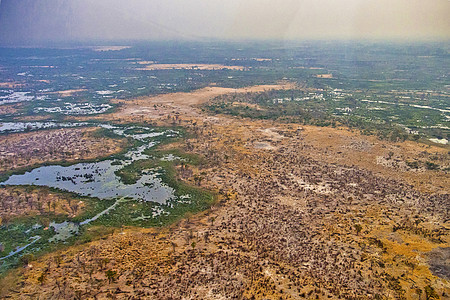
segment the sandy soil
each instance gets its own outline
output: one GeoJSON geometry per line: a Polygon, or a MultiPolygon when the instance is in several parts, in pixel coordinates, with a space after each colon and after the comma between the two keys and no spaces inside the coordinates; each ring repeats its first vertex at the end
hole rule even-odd
{"type": "Polygon", "coordinates": [[[331,74],[319,74],[315,76],[318,78],[324,78],[329,79],[333,78],[333,75],[331,74]]]}
{"type": "Polygon", "coordinates": [[[14,82],[0,82],[0,88],[14,88],[23,87],[24,85],[25,84],[14,82]]]}
{"type": "Polygon", "coordinates": [[[314,148],[319,150],[310,154],[316,159],[325,160],[331,163],[336,163],[349,166],[356,166],[368,169],[386,177],[398,180],[404,180],[418,189],[423,192],[443,192],[448,193],[450,185],[450,173],[430,171],[423,168],[417,170],[408,168],[405,162],[417,160],[424,162],[433,160],[431,158],[438,157],[439,162],[444,168],[448,168],[450,162],[449,147],[439,147],[416,143],[411,141],[407,141],[402,143],[390,143],[381,141],[375,137],[362,135],[357,132],[353,132],[345,128],[333,128],[325,127],[303,126],[305,136],[314,148]],[[387,164],[380,163],[380,158],[387,158],[391,156],[387,164]]]}
{"type": "Polygon", "coordinates": [[[82,92],[87,90],[85,89],[73,89],[71,90],[65,90],[61,91],[49,92],[46,94],[57,94],[62,97],[68,97],[72,96],[77,93],[82,92]]]}
{"type": "Polygon", "coordinates": [[[7,105],[0,105],[0,115],[12,114],[18,111],[17,110],[18,105],[16,104],[9,104],[7,105]]]}
{"type": "Polygon", "coordinates": [[[217,87],[209,87],[187,93],[173,93],[161,95],[153,97],[143,97],[132,101],[128,100],[116,100],[116,103],[124,104],[121,110],[115,114],[107,116],[107,118],[115,119],[124,118],[132,116],[140,116],[146,119],[149,118],[156,119],[167,116],[167,113],[183,115],[187,117],[199,116],[199,110],[195,107],[217,96],[230,93],[236,93],[259,92],[274,89],[289,89],[294,85],[286,83],[287,84],[271,85],[263,85],[237,89],[217,87]]]}

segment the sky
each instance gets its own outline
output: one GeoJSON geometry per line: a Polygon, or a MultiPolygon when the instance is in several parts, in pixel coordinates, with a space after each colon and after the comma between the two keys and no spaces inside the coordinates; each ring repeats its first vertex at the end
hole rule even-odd
{"type": "Polygon", "coordinates": [[[291,40],[314,39],[385,39],[420,40],[427,39],[450,40],[450,0],[444,0],[125,0],[0,0],[0,43],[29,43],[47,41],[131,40],[137,39],[152,40],[263,39],[282,39],[291,40]]]}

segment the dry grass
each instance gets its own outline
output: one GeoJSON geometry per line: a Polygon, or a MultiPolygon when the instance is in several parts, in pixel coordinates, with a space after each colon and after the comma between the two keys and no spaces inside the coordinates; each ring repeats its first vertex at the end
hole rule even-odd
{"type": "MultiPolygon", "coordinates": [[[[234,92],[226,89],[212,88],[193,92],[138,99],[125,105],[120,112],[106,117],[119,119],[123,122],[138,120],[168,125],[173,121],[166,116],[182,115],[182,124],[194,137],[176,146],[203,156],[208,163],[192,170],[192,174],[181,178],[193,183],[193,176],[206,172],[202,187],[220,192],[219,202],[208,211],[160,230],[129,228],[102,240],[46,256],[33,263],[33,269],[21,270],[20,298],[69,298],[126,299],[135,298],[158,299],[226,299],[234,297],[244,299],[373,299],[376,295],[391,299],[416,299],[420,289],[423,299],[425,286],[430,285],[441,295],[450,293],[449,282],[431,273],[427,260],[428,253],[438,248],[450,247],[448,216],[448,175],[440,171],[424,171],[420,174],[408,171],[399,171],[395,165],[379,165],[376,158],[393,152],[392,156],[410,160],[423,152],[422,145],[408,142],[395,144],[360,135],[343,128],[321,128],[308,126],[203,115],[195,106],[220,93],[234,92]],[[114,280],[108,281],[105,275],[109,269],[118,273],[114,280]],[[42,285],[37,280],[43,273],[47,278],[42,285]],[[254,148],[258,144],[271,146],[254,148]]],[[[429,155],[443,155],[446,150],[429,146],[429,155]]]]}
{"type": "Polygon", "coordinates": [[[59,215],[67,215],[71,217],[74,217],[80,214],[83,210],[85,206],[85,202],[78,200],[74,200],[68,196],[53,193],[46,188],[39,187],[12,187],[8,186],[0,189],[0,215],[4,222],[8,219],[18,217],[22,217],[47,214],[51,213],[59,215]]]}
{"type": "Polygon", "coordinates": [[[19,88],[25,86],[25,84],[16,82],[0,82],[0,88],[19,88]]]}
{"type": "Polygon", "coordinates": [[[39,164],[46,162],[71,161],[85,160],[108,156],[119,152],[123,149],[125,141],[106,138],[93,137],[93,133],[98,129],[94,128],[73,128],[71,129],[63,129],[39,131],[35,132],[13,134],[0,136],[0,171],[10,171],[14,169],[22,168],[39,164]]]}
{"type": "Polygon", "coordinates": [[[57,94],[61,97],[69,97],[81,92],[86,91],[86,89],[73,89],[71,90],[65,90],[61,91],[49,92],[46,94],[57,94]]]}
{"type": "Polygon", "coordinates": [[[98,47],[93,47],[92,49],[97,52],[114,51],[118,51],[126,49],[131,48],[131,46],[100,46],[98,47]]]}
{"type": "Polygon", "coordinates": [[[8,105],[1,105],[0,108],[0,115],[2,115],[13,114],[17,112],[17,109],[18,105],[16,104],[12,104],[8,105]]]}

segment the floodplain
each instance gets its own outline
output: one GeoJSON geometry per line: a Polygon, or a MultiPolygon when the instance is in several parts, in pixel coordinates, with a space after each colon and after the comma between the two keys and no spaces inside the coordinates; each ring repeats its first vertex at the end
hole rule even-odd
{"type": "Polygon", "coordinates": [[[1,164],[0,217],[0,296],[21,299],[47,298],[110,299],[219,299],[417,299],[449,296],[449,210],[448,81],[444,76],[447,44],[435,44],[432,55],[414,60],[426,50],[419,45],[372,45],[373,52],[361,51],[362,45],[343,44],[329,45],[312,42],[305,45],[290,44],[281,50],[270,43],[242,49],[239,45],[223,44],[221,51],[187,44],[176,51],[164,44],[76,49],[1,49],[2,81],[21,84],[4,86],[0,98],[0,152],[1,164]],[[382,63],[394,54],[397,66],[382,63]],[[342,59],[342,53],[352,53],[353,60],[342,59]],[[203,59],[185,60],[194,53],[203,59]],[[154,65],[171,67],[142,69],[154,65]],[[420,72],[405,72],[419,66],[420,72]],[[225,68],[200,68],[205,65],[225,68]]]}

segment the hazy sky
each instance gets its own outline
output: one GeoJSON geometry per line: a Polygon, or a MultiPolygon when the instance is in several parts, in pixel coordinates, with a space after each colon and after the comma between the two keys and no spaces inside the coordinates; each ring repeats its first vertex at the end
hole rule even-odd
{"type": "Polygon", "coordinates": [[[0,6],[0,37],[3,41],[76,40],[103,39],[205,39],[209,38],[226,39],[352,39],[356,38],[395,39],[450,39],[450,0],[445,0],[2,0],[0,6]]]}

